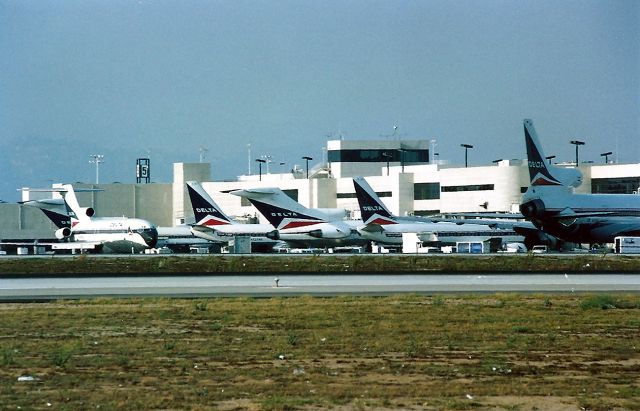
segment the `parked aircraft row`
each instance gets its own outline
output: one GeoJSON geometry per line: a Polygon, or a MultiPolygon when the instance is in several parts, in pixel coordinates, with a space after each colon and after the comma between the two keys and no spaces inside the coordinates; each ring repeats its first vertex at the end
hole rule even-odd
{"type": "MultiPolygon", "coordinates": [[[[269,224],[242,224],[235,222],[221,210],[198,181],[188,181],[187,188],[195,218],[195,225],[164,229],[164,244],[185,242],[191,244],[197,242],[227,243],[236,236],[250,236],[255,250],[265,251],[284,241],[293,247],[332,247],[350,245],[365,245],[372,242],[391,247],[401,247],[403,233],[415,233],[422,242],[454,244],[461,241],[491,241],[502,244],[524,241],[530,249],[535,244],[555,245],[559,242],[588,243],[612,243],[617,236],[640,236],[640,196],[601,194],[575,194],[573,189],[581,184],[582,176],[579,170],[554,166],[546,163],[544,154],[531,120],[524,120],[524,133],[531,183],[520,204],[521,215],[530,222],[495,220],[452,220],[394,216],[363,177],[355,177],[353,182],[361,213],[362,220],[345,220],[346,211],[342,209],[313,209],[305,207],[291,198],[278,188],[259,188],[228,191],[234,195],[244,197],[265,217],[269,224]],[[198,239],[188,238],[190,233],[198,239]]],[[[54,235],[62,242],[46,244],[55,249],[97,249],[107,252],[130,253],[156,247],[159,238],[158,227],[144,219],[119,217],[94,217],[94,209],[79,206],[73,186],[65,183],[60,189],[47,190],[60,192],[62,200],[45,200],[28,203],[38,206],[57,227],[54,235]],[[56,206],[63,211],[52,211],[56,206]]]]}
{"type": "Polygon", "coordinates": [[[258,224],[233,224],[198,182],[194,181],[187,182],[196,222],[192,229],[194,235],[217,241],[225,238],[229,235],[241,235],[250,231],[252,236],[261,234],[263,239],[267,238],[284,241],[294,247],[331,247],[353,245],[366,245],[372,242],[390,247],[402,247],[403,233],[416,233],[422,241],[434,243],[445,243],[454,244],[460,241],[488,241],[507,242],[522,241],[523,237],[511,229],[504,229],[484,224],[442,222],[434,222],[428,219],[404,219],[392,215],[364,178],[358,177],[353,180],[363,220],[344,220],[345,210],[337,209],[309,209],[292,199],[279,188],[260,188],[228,191],[231,194],[244,197],[269,221],[270,225],[258,224]]]}

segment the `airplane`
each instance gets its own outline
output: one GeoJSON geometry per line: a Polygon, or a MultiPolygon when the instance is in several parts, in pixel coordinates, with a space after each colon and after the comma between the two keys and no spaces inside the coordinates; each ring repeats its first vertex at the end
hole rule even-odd
{"type": "Polygon", "coordinates": [[[388,210],[379,197],[363,177],[354,177],[353,182],[364,225],[359,230],[362,235],[369,238],[373,241],[389,244],[402,245],[402,233],[416,233],[421,241],[454,244],[458,242],[478,242],[491,241],[503,243],[523,241],[523,237],[518,234],[512,229],[502,229],[489,225],[470,222],[435,221],[414,217],[406,218],[395,216],[388,210]],[[381,241],[380,236],[384,237],[381,241]]]}
{"type": "Polygon", "coordinates": [[[80,207],[72,184],[64,184],[58,189],[47,189],[61,194],[64,207],[66,212],[63,214],[47,209],[46,205],[60,204],[58,200],[34,202],[26,202],[27,205],[34,205],[40,208],[58,228],[54,234],[56,238],[65,242],[51,243],[38,243],[43,246],[50,246],[55,250],[97,250],[107,253],[137,253],[156,246],[158,238],[158,232],[156,227],[146,220],[136,218],[118,217],[94,217],[95,211],[90,207],[80,207]]]}
{"type": "Polygon", "coordinates": [[[521,201],[520,210],[524,217],[542,230],[563,240],[578,243],[612,243],[617,236],[640,236],[640,196],[628,194],[575,194],[574,189],[582,183],[582,173],[576,168],[561,168],[547,163],[532,120],[524,119],[524,130],[530,179],[530,184],[521,201]]]}
{"type": "Polygon", "coordinates": [[[199,182],[195,181],[187,181],[186,183],[195,218],[195,224],[191,226],[191,232],[197,237],[220,243],[227,243],[232,240],[237,236],[251,236],[252,249],[259,251],[268,251],[280,242],[278,231],[269,224],[244,224],[235,222],[225,214],[205,190],[199,182]]]}
{"type": "Polygon", "coordinates": [[[279,233],[279,238],[292,246],[301,247],[330,247],[352,245],[367,245],[371,240],[362,237],[357,228],[362,225],[361,221],[342,220],[347,212],[343,209],[309,209],[292,199],[279,188],[253,188],[255,189],[233,190],[228,193],[248,199],[279,233]]]}
{"type": "MultiPolygon", "coordinates": [[[[156,226],[158,233],[158,238],[156,248],[160,249],[165,247],[169,249],[173,252],[188,252],[191,246],[197,246],[204,247],[212,245],[211,241],[194,236],[191,231],[191,226],[184,224],[182,225],[168,227],[156,226]]],[[[66,227],[71,228],[71,218],[67,211],[67,206],[62,198],[31,200],[18,203],[39,208],[53,223],[59,229],[66,227]]]]}

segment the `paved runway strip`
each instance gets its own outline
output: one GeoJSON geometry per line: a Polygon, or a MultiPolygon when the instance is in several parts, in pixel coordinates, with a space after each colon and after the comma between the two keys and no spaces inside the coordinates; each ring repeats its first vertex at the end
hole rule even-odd
{"type": "Polygon", "coordinates": [[[398,293],[489,292],[640,292],[640,275],[589,274],[585,275],[555,274],[498,275],[488,274],[426,275],[273,275],[232,276],[161,276],[55,278],[0,279],[0,299],[6,301],[16,300],[78,298],[87,298],[103,296],[154,296],[177,297],[234,296],[323,295],[382,295],[398,293]]]}

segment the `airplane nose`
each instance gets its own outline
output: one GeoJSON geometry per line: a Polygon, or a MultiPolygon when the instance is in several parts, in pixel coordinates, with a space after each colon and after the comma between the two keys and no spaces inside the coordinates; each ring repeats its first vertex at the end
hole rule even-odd
{"type": "Polygon", "coordinates": [[[158,238],[158,232],[156,227],[153,227],[144,231],[142,234],[143,238],[145,242],[150,248],[154,248],[157,244],[158,238]]]}

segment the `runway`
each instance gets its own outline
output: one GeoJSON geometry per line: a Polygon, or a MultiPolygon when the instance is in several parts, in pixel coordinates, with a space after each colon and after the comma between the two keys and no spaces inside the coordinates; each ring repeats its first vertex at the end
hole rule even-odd
{"type": "Polygon", "coordinates": [[[640,292],[640,274],[591,274],[585,275],[547,274],[506,275],[499,274],[411,275],[346,275],[342,274],[316,275],[270,275],[224,276],[138,276],[106,277],[48,278],[0,279],[0,301],[90,298],[110,296],[117,297],[135,297],[148,296],[181,297],[251,296],[258,297],[305,295],[325,296],[344,295],[384,295],[400,293],[428,293],[530,292],[640,292]]]}

